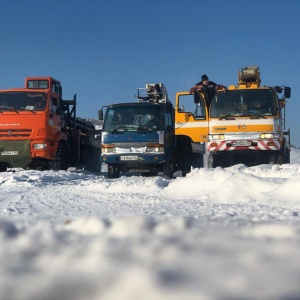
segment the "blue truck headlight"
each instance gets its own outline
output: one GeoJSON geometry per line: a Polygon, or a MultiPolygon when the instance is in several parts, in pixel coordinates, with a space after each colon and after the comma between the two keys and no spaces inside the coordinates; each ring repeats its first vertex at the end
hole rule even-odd
{"type": "Polygon", "coordinates": [[[115,151],[115,146],[112,144],[102,144],[101,147],[101,153],[114,153],[115,151]]]}
{"type": "Polygon", "coordinates": [[[151,144],[147,144],[146,151],[147,152],[153,152],[155,153],[160,152],[164,152],[164,145],[155,143],[149,143],[151,144]]]}

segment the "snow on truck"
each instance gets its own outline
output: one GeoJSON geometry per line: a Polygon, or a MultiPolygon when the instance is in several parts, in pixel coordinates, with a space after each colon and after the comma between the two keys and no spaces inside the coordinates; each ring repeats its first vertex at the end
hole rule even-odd
{"type": "Polygon", "coordinates": [[[146,88],[137,88],[137,102],[113,104],[102,108],[99,112],[99,119],[103,119],[105,110],[105,116],[102,130],[101,151],[101,163],[108,165],[108,178],[118,178],[121,172],[127,173],[132,172],[138,172],[144,175],[156,175],[161,171],[164,177],[168,178],[172,177],[174,166],[174,109],[172,103],[169,101],[166,88],[161,82],[157,84],[146,84],[146,88]]]}
{"type": "Polygon", "coordinates": [[[212,100],[209,108],[206,104],[205,93],[197,92],[193,95],[188,92],[180,92],[176,94],[175,115],[175,133],[177,141],[177,151],[182,170],[185,174],[190,171],[191,167],[215,167],[219,166],[226,167],[239,163],[248,165],[267,164],[281,164],[290,162],[290,130],[285,130],[285,109],[286,99],[290,98],[291,88],[284,86],[277,86],[273,87],[261,86],[259,67],[251,66],[240,70],[238,74],[238,86],[229,86],[227,92],[217,91],[212,100]],[[282,99],[277,95],[283,92],[282,99]],[[193,96],[194,101],[190,101],[193,96]]]}
{"type": "Polygon", "coordinates": [[[25,77],[25,87],[5,90],[0,90],[0,171],[5,171],[9,168],[20,168],[46,170],[46,169],[61,170],[65,170],[71,166],[84,168],[91,171],[100,171],[101,165],[99,161],[100,151],[100,140],[97,138],[99,133],[92,123],[76,117],[76,94],[72,100],[62,100],[62,88],[60,82],[51,77],[25,77]]]}

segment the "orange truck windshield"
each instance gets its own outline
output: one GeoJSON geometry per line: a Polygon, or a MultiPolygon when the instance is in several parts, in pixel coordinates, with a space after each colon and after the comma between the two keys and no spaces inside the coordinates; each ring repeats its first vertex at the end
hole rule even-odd
{"type": "Polygon", "coordinates": [[[36,92],[1,92],[0,95],[0,111],[12,111],[33,110],[45,110],[46,106],[46,93],[36,92]]]}

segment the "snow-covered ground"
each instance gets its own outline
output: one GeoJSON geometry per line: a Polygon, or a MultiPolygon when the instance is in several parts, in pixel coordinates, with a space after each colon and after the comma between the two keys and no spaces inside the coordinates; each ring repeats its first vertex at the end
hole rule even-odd
{"type": "Polygon", "coordinates": [[[0,300],[7,300],[119,300],[124,300],[257,299],[300,299],[300,150],[292,148],[291,164],[279,166],[275,165],[262,165],[255,167],[240,165],[224,169],[194,169],[187,177],[168,180],[157,177],[148,178],[133,176],[110,180],[105,178],[104,174],[60,172],[21,171],[0,173],[0,300]]]}

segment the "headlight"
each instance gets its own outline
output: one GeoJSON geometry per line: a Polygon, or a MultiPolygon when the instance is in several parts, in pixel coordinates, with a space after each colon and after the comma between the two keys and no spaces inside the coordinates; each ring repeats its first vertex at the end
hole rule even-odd
{"type": "Polygon", "coordinates": [[[279,138],[279,134],[275,133],[262,133],[260,136],[261,139],[277,139],[279,138]]]}
{"type": "Polygon", "coordinates": [[[35,149],[47,149],[47,144],[43,143],[39,144],[34,144],[33,147],[35,149]]]}
{"type": "Polygon", "coordinates": [[[225,139],[224,134],[213,134],[209,135],[209,140],[224,140],[225,139]]]}
{"type": "Polygon", "coordinates": [[[114,145],[110,144],[105,144],[101,145],[101,153],[113,153],[115,152],[115,148],[114,145]]]}
{"type": "Polygon", "coordinates": [[[146,152],[164,152],[164,145],[160,144],[147,144],[146,152]]]}

